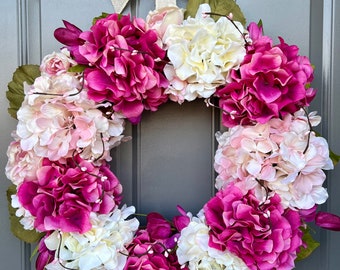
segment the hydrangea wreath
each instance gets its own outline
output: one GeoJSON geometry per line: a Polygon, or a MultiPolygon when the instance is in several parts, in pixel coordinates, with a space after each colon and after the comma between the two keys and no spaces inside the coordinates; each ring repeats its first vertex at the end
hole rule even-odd
{"type": "Polygon", "coordinates": [[[263,34],[261,25],[252,22],[245,28],[242,15],[235,2],[231,0],[198,5],[196,1],[188,1],[187,14],[175,5],[163,7],[149,13],[146,20],[119,14],[105,14],[95,19],[91,28],[85,31],[64,20],[65,27],[55,30],[55,38],[65,45],[61,50],[45,56],[40,66],[23,65],[15,72],[7,94],[10,104],[10,113],[18,119],[17,129],[13,133],[13,142],[9,145],[6,174],[14,186],[9,191],[13,225],[19,220],[25,230],[12,229],[17,236],[27,242],[39,241],[36,269],[238,269],[293,269],[296,259],[306,258],[318,244],[310,236],[307,223],[313,221],[318,225],[327,229],[340,230],[340,218],[329,213],[317,212],[316,207],[327,200],[328,194],[323,185],[326,177],[324,170],[331,170],[339,157],[329,151],[327,141],[312,130],[322,120],[315,112],[307,113],[306,109],[316,95],[316,90],[311,87],[313,68],[308,58],[298,55],[298,46],[286,44],[282,37],[276,45],[271,38],[263,34]],[[170,222],[158,213],[148,213],[146,227],[140,227],[133,206],[120,205],[122,198],[122,185],[109,167],[110,149],[127,140],[123,134],[125,122],[139,123],[144,110],[156,111],[162,104],[170,100],[179,104],[201,98],[210,106],[212,96],[217,100],[222,113],[222,122],[228,131],[216,135],[218,143],[214,164],[217,175],[216,182],[217,194],[207,202],[196,216],[178,206],[179,214],[170,222]],[[220,15],[215,12],[234,7],[235,14],[220,15]]]}

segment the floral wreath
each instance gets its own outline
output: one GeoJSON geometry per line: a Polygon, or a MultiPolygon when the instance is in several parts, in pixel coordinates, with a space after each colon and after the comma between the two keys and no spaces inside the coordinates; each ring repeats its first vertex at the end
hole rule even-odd
{"type": "Polygon", "coordinates": [[[216,1],[214,6],[189,0],[185,14],[174,2],[150,12],[146,20],[116,13],[103,15],[95,19],[90,30],[84,31],[64,20],[65,27],[55,30],[55,38],[65,45],[60,51],[45,56],[40,66],[24,65],[18,68],[8,86],[7,98],[10,102],[9,114],[18,119],[17,129],[13,133],[14,141],[9,145],[6,174],[13,184],[8,191],[13,233],[26,242],[39,242],[35,269],[294,269],[295,261],[306,257],[319,245],[312,239],[308,223],[314,221],[319,227],[340,231],[340,218],[330,213],[318,212],[316,208],[327,200],[328,192],[323,186],[326,176],[323,170],[330,170],[339,159],[328,147],[327,141],[312,130],[322,120],[315,112],[307,113],[307,109],[317,92],[311,87],[313,68],[308,58],[298,55],[298,46],[286,44],[282,37],[275,46],[271,38],[263,34],[261,24],[251,23],[246,28],[242,13],[234,1],[216,1]],[[129,139],[123,135],[125,121],[139,123],[144,110],[155,111],[168,100],[181,104],[198,98],[204,99],[207,105],[221,109],[223,124],[228,131],[217,133],[218,148],[215,155],[214,166],[217,173],[216,183],[217,193],[207,202],[196,216],[178,206],[179,215],[168,221],[159,212],[148,213],[146,227],[140,227],[133,206],[120,205],[122,198],[122,185],[109,167],[110,150],[129,139]]]}

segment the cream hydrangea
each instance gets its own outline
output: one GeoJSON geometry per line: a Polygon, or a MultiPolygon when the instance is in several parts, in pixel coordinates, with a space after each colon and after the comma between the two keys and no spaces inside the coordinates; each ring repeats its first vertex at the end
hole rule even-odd
{"type": "Polygon", "coordinates": [[[247,270],[248,268],[242,260],[228,251],[227,250],[223,252],[213,248],[208,245],[209,239],[209,229],[205,222],[203,211],[198,214],[198,217],[193,217],[187,227],[186,227],[181,231],[181,235],[178,240],[178,248],[176,252],[178,258],[178,262],[182,265],[188,264],[189,269],[196,270],[221,270],[225,269],[232,270],[247,270]]]}
{"type": "Polygon", "coordinates": [[[166,66],[164,72],[170,82],[170,87],[166,90],[172,100],[180,103],[185,100],[192,101],[198,97],[207,98],[211,96],[215,91],[217,86],[225,84],[230,70],[234,68],[238,68],[246,53],[244,36],[240,33],[246,33],[245,29],[239,22],[235,21],[235,26],[227,17],[221,17],[215,22],[208,14],[211,10],[209,4],[201,4],[195,18],[189,18],[180,25],[173,24],[168,26],[162,41],[168,46],[168,54],[171,64],[166,66]],[[184,81],[181,85],[180,81],[184,81]]]}
{"type": "Polygon", "coordinates": [[[55,260],[46,266],[47,270],[79,269],[80,270],[119,270],[124,268],[127,258],[128,251],[124,247],[131,242],[135,233],[139,225],[138,219],[134,218],[127,220],[129,216],[135,213],[134,207],[128,207],[124,206],[120,209],[116,209],[111,214],[103,215],[98,215],[91,212],[91,217],[92,229],[84,234],[60,232],[56,231],[45,239],[46,247],[50,250],[55,250],[55,260]]]}

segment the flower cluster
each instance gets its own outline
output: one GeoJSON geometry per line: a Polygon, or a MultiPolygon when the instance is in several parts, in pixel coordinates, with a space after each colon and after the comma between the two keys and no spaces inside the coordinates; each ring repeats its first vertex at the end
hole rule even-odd
{"type": "Polygon", "coordinates": [[[247,52],[238,70],[232,70],[228,84],[218,90],[216,94],[219,98],[220,106],[224,112],[222,121],[225,126],[230,127],[241,124],[265,123],[272,118],[278,118],[294,112],[305,106],[309,105],[317,92],[313,89],[308,87],[313,78],[313,69],[307,57],[298,55],[298,47],[293,45],[287,45],[281,37],[280,44],[273,46],[270,38],[262,35],[262,28],[253,23],[248,26],[251,43],[247,48],[247,52]]]}
{"type": "Polygon", "coordinates": [[[216,189],[222,189],[232,182],[243,190],[256,189],[258,199],[264,201],[267,195],[272,191],[280,195],[282,203],[285,207],[304,209],[310,209],[316,204],[323,204],[328,197],[326,189],[322,185],[326,177],[323,171],[333,169],[333,164],[329,156],[328,144],[324,138],[316,136],[314,132],[310,131],[310,125],[315,126],[320,122],[320,118],[314,113],[307,115],[301,110],[292,115],[286,115],[283,119],[273,118],[265,124],[258,123],[253,126],[235,126],[224,133],[218,135],[219,145],[215,155],[215,169],[218,174],[216,181],[216,189]]]}
{"type": "Polygon", "coordinates": [[[327,200],[328,194],[323,185],[326,177],[324,170],[334,169],[327,141],[312,130],[322,119],[314,112],[307,114],[306,109],[317,92],[309,86],[313,79],[313,69],[308,58],[298,55],[298,46],[286,44],[281,37],[278,45],[262,33],[262,28],[252,22],[247,28],[230,16],[221,16],[215,21],[210,15],[214,13],[208,4],[201,4],[195,17],[184,18],[183,9],[173,6],[150,12],[146,20],[118,14],[109,14],[96,18],[90,30],[84,32],[69,22],[64,22],[65,27],[55,30],[55,37],[66,46],[59,52],[55,52],[44,57],[40,66],[40,74],[31,85],[25,83],[22,87],[24,100],[16,112],[18,124],[7,152],[8,158],[6,174],[16,188],[11,203],[25,230],[35,230],[43,233],[38,248],[37,269],[61,270],[66,269],[94,270],[115,269],[121,270],[146,269],[220,269],[241,270],[292,269],[299,254],[309,243],[303,240],[308,222],[314,221],[320,227],[340,231],[340,217],[326,213],[316,213],[317,206],[327,200]],[[217,194],[210,199],[195,217],[178,206],[180,214],[169,221],[156,212],[147,214],[146,228],[139,228],[139,221],[134,217],[135,207],[120,206],[122,198],[122,185],[109,166],[110,149],[129,139],[123,135],[125,121],[138,124],[144,110],[154,111],[169,99],[181,103],[203,97],[210,106],[210,97],[217,97],[222,114],[222,124],[229,129],[223,133],[217,133],[218,148],[215,155],[214,166],[217,173],[216,184],[217,194]]]}
{"type": "Polygon", "coordinates": [[[91,213],[91,229],[85,233],[60,232],[55,231],[44,239],[45,251],[48,255],[52,251],[59,255],[51,261],[46,261],[47,256],[42,255],[38,260],[38,265],[45,265],[44,269],[51,270],[76,269],[98,269],[102,270],[106,269],[110,270],[123,269],[127,259],[125,245],[133,240],[134,232],[138,229],[139,223],[136,219],[126,220],[135,211],[133,207],[127,207],[123,206],[121,210],[117,208],[112,214],[99,214],[91,213]]]}
{"type": "Polygon", "coordinates": [[[232,23],[227,17],[221,17],[216,22],[208,15],[211,11],[209,5],[201,5],[195,18],[189,18],[180,25],[173,24],[168,27],[163,37],[163,41],[167,46],[167,51],[171,64],[166,66],[164,71],[171,85],[166,92],[170,94],[170,99],[181,103],[185,100],[191,101],[199,97],[204,98],[208,98],[215,93],[217,87],[225,83],[230,71],[238,68],[246,53],[244,37],[245,30],[239,22],[232,23]]]}
{"type": "Polygon", "coordinates": [[[100,19],[92,26],[90,31],[83,31],[68,23],[65,24],[66,28],[57,29],[54,34],[58,40],[66,44],[72,55],[78,63],[85,64],[91,67],[86,69],[84,74],[87,87],[88,87],[88,97],[97,102],[108,101],[114,104],[113,109],[121,113],[132,122],[139,122],[144,109],[155,111],[163,103],[167,101],[167,96],[164,91],[168,84],[163,74],[164,60],[166,53],[162,48],[163,46],[159,39],[156,31],[152,29],[146,30],[145,21],[139,18],[131,19],[129,15],[110,14],[107,17],[100,19]],[[67,34],[65,38],[65,31],[67,34]]]}

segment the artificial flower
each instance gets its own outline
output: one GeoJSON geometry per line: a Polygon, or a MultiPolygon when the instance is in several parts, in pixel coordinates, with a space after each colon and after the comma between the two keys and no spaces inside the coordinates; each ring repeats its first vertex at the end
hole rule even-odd
{"type": "MultiPolygon", "coordinates": [[[[70,35],[70,39],[75,38],[76,42],[67,42],[69,48],[71,52],[78,52],[72,55],[77,62],[79,54],[81,63],[85,57],[87,66],[84,73],[86,84],[88,88],[88,97],[96,102],[108,101],[112,103],[114,110],[120,112],[133,123],[139,122],[143,111],[148,110],[155,111],[163,103],[167,101],[167,96],[163,93],[168,84],[162,72],[164,65],[163,61],[166,55],[156,31],[151,29],[146,30],[145,20],[139,18],[135,18],[131,20],[129,15],[111,14],[104,18],[98,19],[89,31],[85,31],[79,34],[70,35]],[[78,48],[74,48],[74,44],[78,44],[78,48]]],[[[66,41],[57,33],[56,38],[62,42],[66,41]]]]}
{"type": "Polygon", "coordinates": [[[178,25],[182,24],[182,23],[184,19],[184,10],[175,6],[170,6],[168,7],[164,7],[157,10],[151,11],[148,14],[146,18],[146,28],[156,30],[160,38],[162,39],[169,25],[174,25],[172,24],[178,25]]]}
{"type": "Polygon", "coordinates": [[[318,124],[319,117],[313,113],[307,117],[302,110],[292,115],[286,115],[282,120],[274,118],[264,124],[258,123],[253,126],[235,126],[223,134],[218,135],[219,146],[215,156],[215,169],[218,174],[216,181],[216,187],[221,190],[230,183],[234,183],[243,190],[255,189],[257,196],[260,200],[265,200],[267,196],[275,192],[281,196],[282,204],[286,207],[301,209],[309,209],[315,205],[324,203],[328,196],[326,189],[322,186],[326,177],[323,171],[334,168],[329,153],[327,141],[321,137],[317,137],[310,127],[318,124]]]}
{"type": "MultiPolygon", "coordinates": [[[[15,140],[11,142],[8,148],[7,153],[8,160],[5,168],[5,172],[8,179],[14,184],[19,186],[26,178],[26,181],[32,180],[36,178],[36,173],[37,169],[41,166],[41,163],[43,158],[35,155],[34,151],[30,150],[26,151],[22,150],[19,140],[15,140]]],[[[15,138],[18,137],[14,134],[11,135],[15,138]]]]}
{"type": "Polygon", "coordinates": [[[40,70],[42,74],[42,75],[53,76],[57,76],[68,71],[70,67],[74,66],[77,64],[70,56],[70,52],[65,48],[58,52],[54,52],[45,56],[42,61],[40,66],[40,70]]]}
{"type": "Polygon", "coordinates": [[[216,94],[219,98],[219,105],[223,111],[222,123],[227,127],[232,127],[236,125],[246,125],[258,123],[264,124],[273,118],[277,118],[294,113],[304,106],[308,106],[315,96],[316,91],[308,86],[313,79],[313,68],[309,61],[306,57],[298,55],[298,47],[294,45],[287,45],[281,37],[280,44],[273,46],[272,41],[269,37],[262,35],[262,28],[258,27],[255,23],[251,23],[248,28],[250,37],[252,41],[251,45],[247,46],[247,52],[242,62],[237,70],[232,70],[230,74],[229,83],[219,89],[216,94]]]}
{"type": "Polygon", "coordinates": [[[181,232],[181,234],[178,240],[178,247],[176,251],[179,263],[183,266],[188,265],[188,268],[194,270],[200,269],[211,270],[221,270],[225,269],[234,270],[247,270],[248,268],[242,260],[227,250],[221,251],[209,246],[209,229],[205,222],[203,212],[200,212],[197,217],[193,217],[189,223],[181,232]]]}
{"type": "Polygon", "coordinates": [[[285,269],[290,269],[294,268],[294,261],[302,244],[300,227],[301,223],[298,212],[290,209],[284,210],[280,201],[280,197],[276,194],[267,201],[263,203],[256,198],[252,190],[245,192],[232,184],[220,191],[204,205],[204,212],[209,230],[209,246],[222,251],[227,250],[242,259],[249,268],[254,270],[285,269]]]}
{"type": "Polygon", "coordinates": [[[48,250],[55,251],[55,256],[53,261],[49,264],[45,266],[47,270],[54,269],[59,269],[61,270],[66,268],[70,269],[89,270],[93,269],[100,270],[119,270],[124,268],[127,258],[127,251],[125,247],[132,241],[134,234],[140,224],[136,218],[126,219],[135,212],[134,207],[129,207],[123,206],[121,209],[117,208],[110,214],[103,214],[99,215],[92,212],[90,216],[91,224],[91,230],[85,233],[60,232],[56,231],[43,240],[48,250]]]}
{"type": "Polygon", "coordinates": [[[188,18],[180,25],[173,24],[168,26],[163,38],[164,42],[167,47],[167,54],[171,63],[165,67],[165,73],[170,83],[167,93],[170,94],[170,98],[181,103],[185,100],[191,101],[197,98],[207,98],[214,94],[217,86],[224,85],[229,74],[232,69],[237,69],[246,53],[244,35],[245,31],[241,23],[236,21],[232,23],[228,18],[222,17],[216,22],[209,16],[210,8],[209,4],[201,4],[195,18],[188,18]]]}
{"type": "Polygon", "coordinates": [[[46,157],[52,160],[58,160],[67,158],[72,156],[74,152],[79,152],[85,158],[96,160],[110,160],[109,150],[113,147],[118,145],[125,138],[122,134],[124,127],[124,119],[120,114],[108,110],[106,104],[97,104],[93,101],[88,99],[87,91],[81,88],[80,80],[74,75],[70,73],[67,73],[52,77],[44,76],[38,77],[32,86],[26,86],[25,90],[26,94],[25,99],[17,114],[19,122],[16,133],[21,147],[23,151],[34,151],[38,157],[46,157]]]}
{"type": "Polygon", "coordinates": [[[99,167],[94,166],[91,162],[82,159],[78,156],[68,159],[65,164],[44,159],[42,166],[38,169],[35,180],[25,181],[18,187],[18,196],[20,204],[35,217],[34,226],[39,231],[60,230],[67,232],[75,232],[84,233],[91,229],[90,216],[91,212],[95,212],[101,214],[109,214],[121,201],[122,186],[116,177],[110,170],[108,164],[103,164],[99,167]]]}
{"type": "Polygon", "coordinates": [[[160,269],[175,270],[180,268],[175,251],[174,252],[179,234],[176,229],[173,231],[170,223],[163,216],[158,213],[149,213],[147,216],[147,225],[146,229],[141,229],[137,231],[136,235],[131,243],[127,248],[129,252],[129,256],[124,270],[145,269],[160,269]]]}

